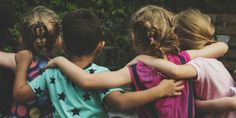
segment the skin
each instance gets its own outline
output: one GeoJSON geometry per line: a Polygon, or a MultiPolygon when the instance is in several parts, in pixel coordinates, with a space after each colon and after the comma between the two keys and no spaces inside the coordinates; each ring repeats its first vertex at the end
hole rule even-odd
{"type": "MultiPolygon", "coordinates": [[[[141,91],[131,92],[122,94],[120,91],[116,91],[112,92],[106,97],[105,102],[110,106],[115,108],[119,110],[124,110],[137,107],[145,104],[149,102],[165,96],[174,96],[179,95],[182,93],[180,91],[182,90],[183,86],[181,86],[181,81],[177,82],[173,80],[164,80],[166,81],[161,81],[161,83],[157,86],[147,90],[141,91]]],[[[27,101],[32,99],[35,98],[35,95],[30,87],[27,83],[26,77],[26,73],[28,66],[31,62],[32,60],[32,56],[31,52],[27,51],[20,51],[16,56],[17,67],[16,78],[14,85],[13,95],[16,100],[23,101],[27,101]]],[[[104,45],[100,42],[97,47],[93,54],[79,57],[77,57],[71,60],[76,67],[78,67],[83,68],[94,60],[96,54],[95,52],[98,52],[104,45]]],[[[130,76],[127,73],[126,76],[130,76]]]]}
{"type": "MultiPolygon", "coordinates": [[[[116,71],[100,73],[96,74],[90,74],[83,72],[83,70],[77,66],[76,66],[64,57],[57,57],[51,60],[50,60],[47,66],[50,67],[59,67],[70,79],[72,81],[78,85],[79,86],[85,89],[95,89],[108,88],[117,87],[125,85],[131,84],[131,78],[129,75],[129,71],[127,67],[125,67],[121,69],[116,71]]],[[[200,57],[214,57],[221,56],[227,52],[228,48],[227,44],[221,43],[215,43],[213,44],[208,46],[202,49],[198,50],[189,50],[188,53],[190,53],[191,58],[200,57]],[[223,47],[221,49],[217,48],[219,47],[223,47]]],[[[169,67],[166,67],[167,72],[169,71],[169,67]]],[[[177,77],[175,76],[170,76],[175,78],[177,77]]],[[[195,75],[190,75],[193,76],[195,75]]]]}
{"type": "MultiPolygon", "coordinates": [[[[141,60],[146,64],[154,67],[160,71],[164,73],[170,77],[177,79],[187,79],[191,78],[192,79],[196,79],[197,75],[197,72],[193,65],[187,64],[181,65],[177,65],[168,61],[161,59],[157,59],[150,56],[144,55],[140,55],[136,57],[131,63],[135,63],[137,60],[141,60]]],[[[207,100],[196,100],[196,107],[200,110],[204,112],[217,112],[228,111],[232,111],[236,110],[236,96],[232,97],[224,97],[215,99],[207,100]]]]}

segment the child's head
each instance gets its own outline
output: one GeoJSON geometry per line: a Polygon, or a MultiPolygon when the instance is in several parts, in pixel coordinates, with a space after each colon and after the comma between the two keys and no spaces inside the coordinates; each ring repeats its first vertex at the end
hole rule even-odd
{"type": "Polygon", "coordinates": [[[37,6],[24,17],[23,25],[22,30],[23,30],[22,33],[23,34],[22,38],[24,43],[26,47],[26,49],[30,50],[35,54],[38,56],[47,57],[59,55],[60,54],[53,54],[57,52],[56,48],[63,48],[57,45],[57,44],[61,40],[61,27],[60,25],[61,21],[58,15],[53,11],[43,6],[37,6]]]}
{"type": "Polygon", "coordinates": [[[70,56],[76,56],[74,57],[90,55],[97,51],[96,49],[98,49],[98,46],[102,47],[104,46],[104,42],[102,40],[102,30],[99,19],[94,13],[89,10],[80,8],[82,9],[78,9],[67,14],[63,19],[62,25],[63,29],[63,37],[65,45],[70,56]]]}
{"type": "Polygon", "coordinates": [[[8,3],[7,3],[4,1],[0,1],[0,49],[2,49],[4,47],[6,40],[9,40],[9,31],[8,29],[13,25],[14,13],[13,6],[8,3]]]}
{"type": "Polygon", "coordinates": [[[153,56],[159,57],[163,57],[163,54],[176,54],[178,51],[178,42],[177,38],[174,33],[174,26],[173,17],[174,19],[173,13],[170,12],[160,7],[155,6],[151,5],[149,5],[140,9],[133,15],[132,20],[133,35],[134,43],[135,47],[137,48],[139,52],[149,54],[153,56]]]}
{"type": "Polygon", "coordinates": [[[214,42],[213,36],[215,31],[214,27],[209,16],[206,15],[201,13],[199,10],[193,9],[187,9],[189,10],[185,10],[176,15],[176,27],[175,31],[177,35],[180,40],[180,47],[182,50],[195,49],[200,49],[207,45],[208,45],[214,42]]]}

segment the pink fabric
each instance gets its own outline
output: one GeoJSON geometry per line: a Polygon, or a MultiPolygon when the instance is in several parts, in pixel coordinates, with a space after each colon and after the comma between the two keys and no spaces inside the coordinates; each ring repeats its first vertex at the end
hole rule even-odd
{"type": "MultiPolygon", "coordinates": [[[[236,86],[236,85],[233,79],[230,74],[221,62],[215,59],[211,58],[198,58],[193,60],[188,63],[189,64],[193,65],[197,71],[198,77],[197,75],[197,80],[194,82],[195,86],[196,94],[199,99],[205,100],[223,97],[227,96],[229,97],[235,95],[230,91],[230,87],[236,86]]],[[[207,114],[203,116],[205,117],[203,118],[235,118],[236,116],[236,111],[232,112],[228,112],[207,114]]]]}
{"type": "MultiPolygon", "coordinates": [[[[184,91],[183,89],[182,95],[175,97],[168,97],[157,100],[154,104],[155,104],[156,111],[158,112],[160,117],[163,118],[187,118],[188,116],[188,97],[189,93],[188,86],[188,82],[186,81],[183,82],[184,87],[184,91]]],[[[154,68],[146,66],[143,62],[138,62],[136,68],[137,73],[139,78],[140,83],[142,83],[145,87],[147,89],[155,86],[159,84],[162,79],[166,78],[166,76],[154,69],[154,68]]],[[[168,55],[168,60],[176,64],[181,64],[181,63],[178,56],[170,55],[168,55]]],[[[190,61],[190,57],[189,56],[186,52],[182,51],[184,52],[180,52],[179,55],[184,58],[186,62],[190,61]]],[[[137,84],[134,79],[133,75],[131,74],[132,81],[132,85],[130,86],[137,86],[137,84]]],[[[139,114],[140,117],[143,118],[146,116],[143,114],[139,114]]],[[[194,106],[193,108],[193,117],[194,115],[194,106]]]]}

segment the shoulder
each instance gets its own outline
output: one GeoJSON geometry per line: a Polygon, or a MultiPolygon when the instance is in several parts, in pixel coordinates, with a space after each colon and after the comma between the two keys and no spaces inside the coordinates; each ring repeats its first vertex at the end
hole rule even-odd
{"type": "Polygon", "coordinates": [[[185,51],[181,51],[180,53],[179,51],[179,55],[184,58],[187,62],[191,60],[191,58],[189,54],[185,51]]]}
{"type": "Polygon", "coordinates": [[[56,75],[61,74],[63,73],[59,70],[61,69],[55,68],[49,68],[47,69],[41,74],[46,75],[56,75]]]}
{"type": "Polygon", "coordinates": [[[92,66],[88,68],[88,72],[89,71],[92,69],[94,69],[94,73],[102,72],[107,71],[108,71],[110,70],[106,67],[98,65],[94,63],[91,65],[92,66]]]}
{"type": "Polygon", "coordinates": [[[187,63],[193,65],[196,69],[198,67],[200,69],[206,69],[212,67],[214,67],[216,65],[222,65],[222,63],[216,59],[214,58],[206,58],[200,57],[196,58],[192,60],[189,62],[187,63]]]}

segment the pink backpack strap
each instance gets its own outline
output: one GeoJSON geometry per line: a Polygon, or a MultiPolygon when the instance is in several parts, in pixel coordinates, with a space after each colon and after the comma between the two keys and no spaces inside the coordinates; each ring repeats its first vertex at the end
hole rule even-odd
{"type": "MultiPolygon", "coordinates": [[[[193,84],[192,79],[188,79],[189,89],[188,104],[188,118],[193,118],[193,84]]],[[[185,58],[179,55],[178,56],[180,60],[181,64],[185,64],[186,62],[185,58]]]]}
{"type": "MultiPolygon", "coordinates": [[[[146,89],[144,85],[140,82],[139,77],[137,73],[136,66],[137,68],[137,64],[133,64],[135,65],[130,65],[129,67],[132,80],[134,84],[133,84],[135,88],[132,88],[132,89],[137,91],[144,90],[146,89]]],[[[159,118],[158,112],[157,112],[155,108],[155,103],[153,102],[151,102],[147,104],[140,108],[143,115],[142,116],[146,118],[159,118]]]]}

